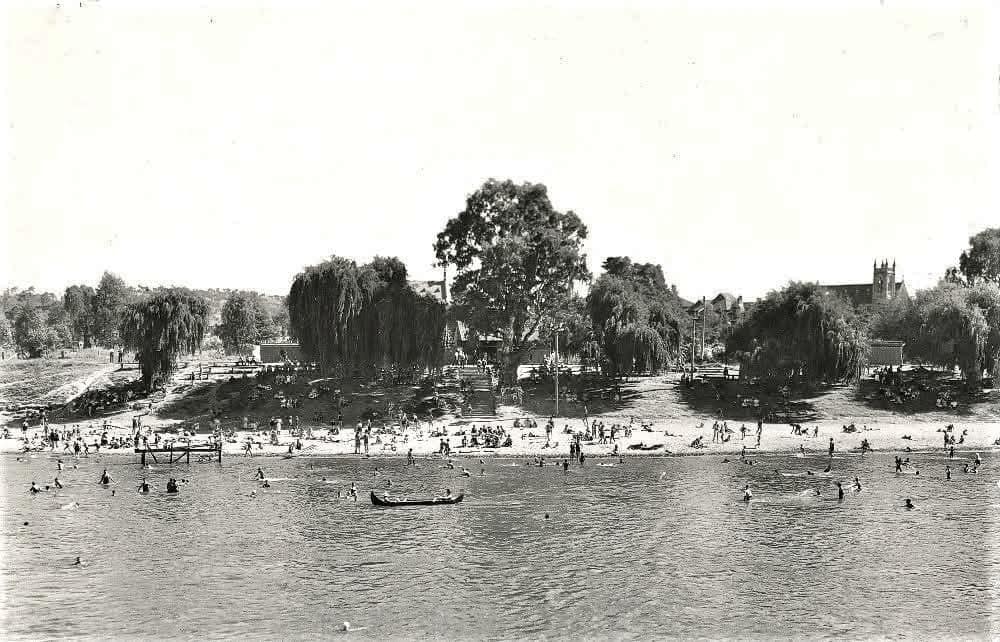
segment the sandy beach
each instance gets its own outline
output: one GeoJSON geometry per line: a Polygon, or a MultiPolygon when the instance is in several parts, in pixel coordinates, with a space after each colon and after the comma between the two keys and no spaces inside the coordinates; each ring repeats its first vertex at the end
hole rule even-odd
{"type": "MultiPolygon", "coordinates": [[[[866,438],[874,452],[943,450],[943,424],[924,422],[854,422],[858,432],[844,432],[842,422],[822,421],[801,424],[806,435],[794,435],[791,425],[764,423],[758,447],[755,423],[731,421],[727,425],[733,431],[728,442],[712,441],[714,420],[707,417],[700,421],[678,420],[632,425],[630,436],[620,429],[615,442],[583,441],[583,452],[588,457],[690,455],[739,455],[745,447],[748,458],[760,453],[808,453],[826,456],[832,436],[835,452],[859,452],[862,440],[866,438]],[[704,448],[691,447],[691,443],[700,435],[704,448]],[[746,437],[741,439],[741,428],[746,425],[746,437]]],[[[513,408],[500,407],[497,418],[490,421],[444,419],[401,430],[396,426],[393,434],[373,432],[367,453],[369,457],[405,457],[411,449],[415,457],[438,453],[442,439],[448,438],[452,457],[567,457],[572,436],[569,431],[584,431],[582,419],[558,419],[548,446],[544,426],[547,418],[527,415],[513,408]],[[461,447],[463,435],[470,439],[473,426],[502,427],[512,438],[512,446],[499,448],[461,447]],[[539,425],[534,428],[514,427],[515,419],[523,420],[533,418],[539,425]]],[[[278,434],[279,445],[270,444],[269,431],[238,431],[224,443],[223,452],[226,456],[243,456],[247,440],[253,442],[253,456],[284,456],[297,439],[286,429],[278,434]]],[[[301,437],[302,448],[294,451],[296,456],[356,456],[353,429],[348,428],[335,435],[326,428],[312,427],[313,438],[301,437]]],[[[953,434],[963,442],[954,444],[956,452],[1000,449],[995,443],[1000,437],[1000,424],[992,422],[965,423],[955,420],[953,434]]],[[[99,443],[103,430],[100,422],[50,425],[59,429],[79,425],[88,444],[99,443]]],[[[107,423],[108,438],[129,436],[130,429],[120,416],[107,423]]],[[[24,451],[25,441],[19,437],[0,440],[0,453],[16,453],[24,451]]],[[[627,427],[630,418],[608,415],[591,417],[591,421],[602,422],[608,429],[614,424],[627,427]]],[[[167,441],[179,439],[179,435],[172,433],[168,421],[154,425],[167,441]]],[[[42,444],[40,427],[31,427],[28,432],[29,442],[36,448],[42,444]]],[[[118,453],[134,455],[133,448],[101,449],[101,454],[118,453]]],[[[201,433],[190,439],[192,443],[205,443],[209,436],[201,433]]]]}

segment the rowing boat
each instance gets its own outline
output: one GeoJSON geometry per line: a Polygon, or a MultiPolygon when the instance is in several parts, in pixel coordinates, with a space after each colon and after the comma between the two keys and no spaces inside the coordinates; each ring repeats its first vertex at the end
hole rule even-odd
{"type": "Polygon", "coordinates": [[[416,500],[387,500],[379,497],[373,492],[371,492],[371,501],[373,505],[378,506],[392,507],[401,506],[425,506],[458,504],[463,500],[464,494],[460,494],[450,498],[439,498],[416,500]]]}

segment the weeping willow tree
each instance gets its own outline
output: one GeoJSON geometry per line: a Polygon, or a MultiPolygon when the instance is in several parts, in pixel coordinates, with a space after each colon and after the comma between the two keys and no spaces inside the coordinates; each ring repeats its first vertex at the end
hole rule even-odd
{"type": "Polygon", "coordinates": [[[780,291],[772,292],[755,307],[751,315],[733,331],[727,348],[741,360],[741,376],[755,376],[769,378],[782,378],[796,375],[811,380],[839,381],[852,379],[866,360],[870,344],[866,326],[847,302],[825,292],[817,284],[793,282],[780,291]]]}
{"type": "Polygon", "coordinates": [[[120,338],[126,348],[136,351],[144,384],[148,389],[160,378],[166,378],[173,371],[178,356],[184,352],[192,353],[198,348],[207,330],[208,304],[204,299],[185,290],[167,290],[152,295],[143,300],[126,306],[119,327],[120,338]]]}
{"type": "Polygon", "coordinates": [[[950,282],[941,282],[935,287],[918,292],[915,301],[902,305],[898,309],[887,308],[876,321],[876,327],[881,333],[906,340],[907,358],[948,368],[959,367],[970,384],[980,385],[984,370],[994,377],[1000,376],[1000,286],[990,283],[981,283],[971,286],[950,282]]]}
{"type": "Polygon", "coordinates": [[[304,354],[317,361],[324,372],[333,368],[370,370],[377,366],[418,367],[437,368],[442,364],[445,305],[435,298],[418,293],[408,285],[406,268],[399,259],[377,257],[369,264],[360,266],[348,259],[334,257],[318,265],[308,267],[293,280],[288,297],[289,320],[294,335],[298,338],[304,354]]]}
{"type": "Polygon", "coordinates": [[[586,305],[591,320],[594,339],[603,353],[604,362],[610,375],[617,376],[631,374],[635,372],[655,372],[665,368],[679,347],[681,313],[675,296],[666,285],[660,266],[648,264],[634,264],[626,257],[610,257],[604,264],[605,272],[595,283],[588,295],[586,305]]]}

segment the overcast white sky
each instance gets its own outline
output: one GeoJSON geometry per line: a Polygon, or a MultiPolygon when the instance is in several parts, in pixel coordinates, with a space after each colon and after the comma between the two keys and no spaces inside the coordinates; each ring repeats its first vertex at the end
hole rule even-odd
{"type": "Polygon", "coordinates": [[[997,15],[983,10],[990,3],[862,1],[755,3],[755,10],[738,10],[739,3],[618,3],[378,2],[254,5],[232,2],[74,1],[23,4],[7,13],[3,146],[6,177],[0,285],[60,290],[72,282],[95,283],[106,268],[138,283],[245,288],[284,294],[298,270],[333,253],[363,260],[376,254],[400,256],[417,279],[437,277],[431,245],[447,219],[462,209],[465,197],[489,177],[544,182],[556,207],[575,210],[591,229],[587,249],[594,271],[609,254],[659,263],[688,299],[726,290],[752,299],[790,279],[867,283],[873,258],[894,258],[911,289],[932,284],[981,228],[999,225],[1000,98],[997,15]]]}

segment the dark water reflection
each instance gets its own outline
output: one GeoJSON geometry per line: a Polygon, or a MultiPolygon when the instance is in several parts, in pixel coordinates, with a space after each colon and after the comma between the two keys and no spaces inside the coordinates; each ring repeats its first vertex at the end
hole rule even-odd
{"type": "Polygon", "coordinates": [[[485,467],[486,477],[461,478],[430,460],[409,470],[399,461],[229,459],[223,463],[157,468],[147,474],[160,489],[169,475],[190,479],[179,496],[134,493],[141,471],[128,457],[94,457],[61,474],[66,490],[34,496],[25,493],[29,482],[52,483],[55,459],[1,460],[3,523],[3,633],[5,638],[328,638],[344,620],[364,629],[352,638],[653,638],[996,637],[1000,558],[996,544],[1000,473],[988,458],[978,475],[964,475],[956,464],[953,482],[943,481],[945,460],[936,455],[914,455],[922,475],[893,476],[891,454],[836,459],[832,476],[804,476],[805,469],[821,470],[826,462],[785,456],[759,457],[756,467],[720,463],[719,457],[632,460],[616,467],[574,466],[568,475],[554,467],[511,466],[511,460],[465,463],[476,472],[485,467]],[[431,494],[446,487],[467,492],[466,502],[456,507],[381,509],[336,498],[336,490],[356,481],[363,492],[391,477],[394,493],[431,494]],[[276,482],[253,498],[251,476],[259,463],[276,482]],[[849,482],[859,475],[865,488],[837,503],[835,481],[849,482]],[[94,483],[105,465],[118,481],[116,497],[94,483]],[[748,506],[740,501],[742,485],[751,482],[757,501],[748,506]],[[902,510],[904,497],[912,497],[920,510],[902,510]],[[70,567],[78,554],[87,565],[70,567]],[[59,509],[76,500],[80,509],[59,509]]]}

